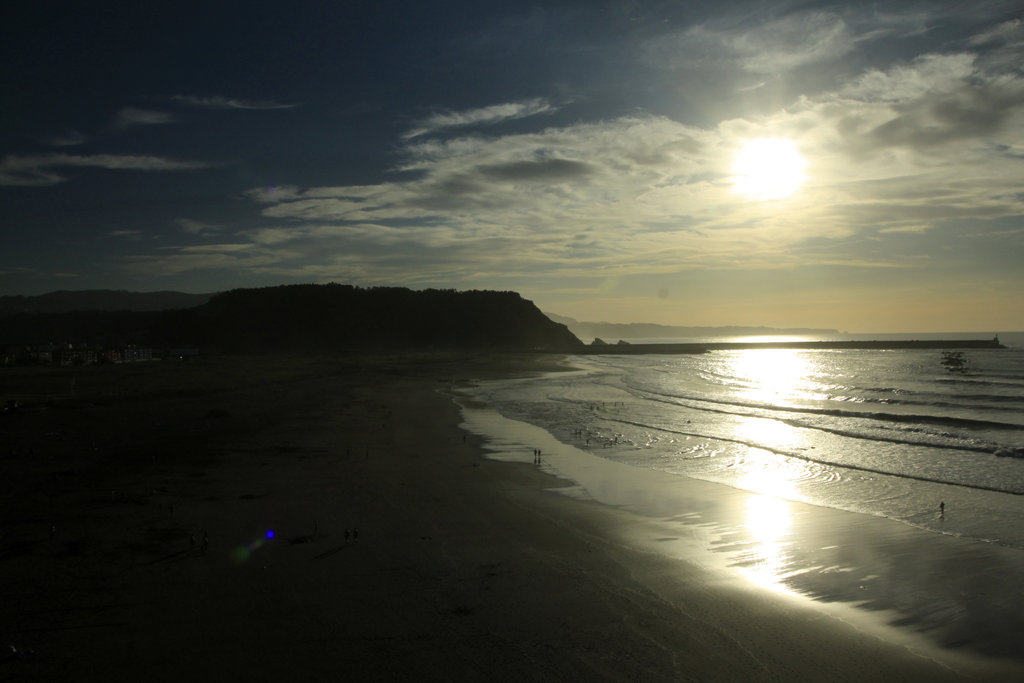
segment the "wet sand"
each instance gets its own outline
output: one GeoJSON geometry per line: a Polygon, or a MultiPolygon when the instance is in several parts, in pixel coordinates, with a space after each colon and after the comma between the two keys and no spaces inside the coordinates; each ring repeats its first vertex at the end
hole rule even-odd
{"type": "MultiPolygon", "coordinates": [[[[636,512],[551,491],[566,484],[530,462],[506,462],[484,457],[479,437],[465,432],[450,390],[464,380],[526,370],[554,360],[541,357],[405,357],[364,359],[203,359],[197,364],[132,366],[7,374],[3,390],[24,397],[25,409],[0,418],[5,453],[0,474],[0,634],[19,651],[0,660],[0,677],[15,680],[381,680],[1005,680],[1019,669],[930,650],[843,617],[842,613],[735,578],[709,559],[702,537],[650,536],[636,512]]],[[[713,494],[726,514],[738,514],[739,497],[713,494]]]]}
{"type": "MultiPolygon", "coordinates": [[[[813,606],[891,643],[900,643],[923,656],[935,658],[953,668],[978,675],[1005,666],[1007,676],[1022,676],[1024,664],[1018,638],[1024,631],[1024,590],[1018,582],[1019,549],[957,536],[955,515],[949,512],[949,531],[942,533],[914,527],[895,520],[808,504],[628,465],[599,456],[581,443],[562,443],[538,427],[502,417],[489,407],[466,405],[466,429],[491,436],[485,447],[491,457],[511,462],[534,462],[533,449],[539,447],[544,453],[539,467],[573,483],[557,490],[563,494],[613,507],[630,521],[605,530],[609,538],[634,550],[672,557],[711,569],[717,580],[762,588],[813,606]],[[991,661],[974,668],[982,660],[1003,660],[1003,665],[991,661]]],[[[756,482],[770,489],[773,481],[756,482]]]]}

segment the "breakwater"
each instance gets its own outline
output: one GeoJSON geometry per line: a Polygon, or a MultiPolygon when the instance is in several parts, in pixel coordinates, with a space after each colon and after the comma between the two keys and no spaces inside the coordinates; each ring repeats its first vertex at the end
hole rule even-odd
{"type": "Polygon", "coordinates": [[[671,343],[617,344],[589,345],[572,352],[581,355],[606,355],[617,354],[621,355],[640,354],[692,354],[718,350],[777,349],[829,350],[834,349],[859,349],[882,350],[909,349],[996,349],[1007,348],[995,339],[957,340],[887,340],[747,342],[671,343]]]}

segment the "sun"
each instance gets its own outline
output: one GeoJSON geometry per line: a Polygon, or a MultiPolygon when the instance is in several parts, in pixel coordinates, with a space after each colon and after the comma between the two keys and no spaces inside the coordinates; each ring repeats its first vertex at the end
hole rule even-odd
{"type": "Polygon", "coordinates": [[[759,138],[746,143],[736,156],[733,165],[734,181],[734,191],[753,199],[763,200],[780,199],[790,196],[799,188],[804,179],[803,170],[807,163],[800,155],[795,144],[789,140],[778,138],[759,138]]]}

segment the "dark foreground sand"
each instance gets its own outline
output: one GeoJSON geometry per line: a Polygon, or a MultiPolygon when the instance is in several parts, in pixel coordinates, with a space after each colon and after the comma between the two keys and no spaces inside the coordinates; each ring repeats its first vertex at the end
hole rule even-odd
{"type": "Polygon", "coordinates": [[[188,365],[158,364],[46,371],[0,370],[4,399],[20,395],[29,404],[17,414],[0,417],[0,638],[0,679],[15,680],[719,680],[1007,680],[1016,672],[987,663],[942,657],[942,663],[831,616],[813,605],[721,579],[713,570],[693,561],[644,552],[614,540],[630,522],[627,512],[547,491],[560,483],[530,465],[483,459],[477,437],[459,431],[459,414],[446,389],[464,379],[526,370],[540,361],[521,358],[394,357],[368,360],[210,359],[188,365]]]}

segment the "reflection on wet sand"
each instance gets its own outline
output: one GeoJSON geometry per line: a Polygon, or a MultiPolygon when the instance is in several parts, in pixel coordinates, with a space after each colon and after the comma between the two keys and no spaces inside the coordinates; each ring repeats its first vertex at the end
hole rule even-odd
{"type": "Polygon", "coordinates": [[[794,469],[769,465],[768,453],[750,447],[735,463],[744,490],[612,462],[555,440],[551,434],[532,425],[507,419],[488,409],[463,409],[468,430],[489,436],[493,457],[528,462],[532,447],[544,449],[543,468],[576,484],[556,490],[636,513],[635,524],[621,530],[623,542],[703,564],[720,564],[745,580],[778,593],[809,598],[822,603],[843,603],[884,615],[883,621],[907,627],[943,646],[1021,660],[1016,634],[1024,633],[1024,617],[1013,607],[1024,602],[1024,588],[1010,581],[1016,573],[1007,570],[1017,555],[1005,548],[980,542],[964,546],[963,541],[910,527],[893,520],[795,502],[801,472],[794,469]]]}
{"type": "Polygon", "coordinates": [[[791,522],[788,502],[777,497],[755,494],[748,497],[746,508],[746,527],[752,537],[753,543],[744,560],[739,563],[744,574],[753,582],[763,587],[786,590],[782,581],[790,565],[788,549],[791,522]]]}

